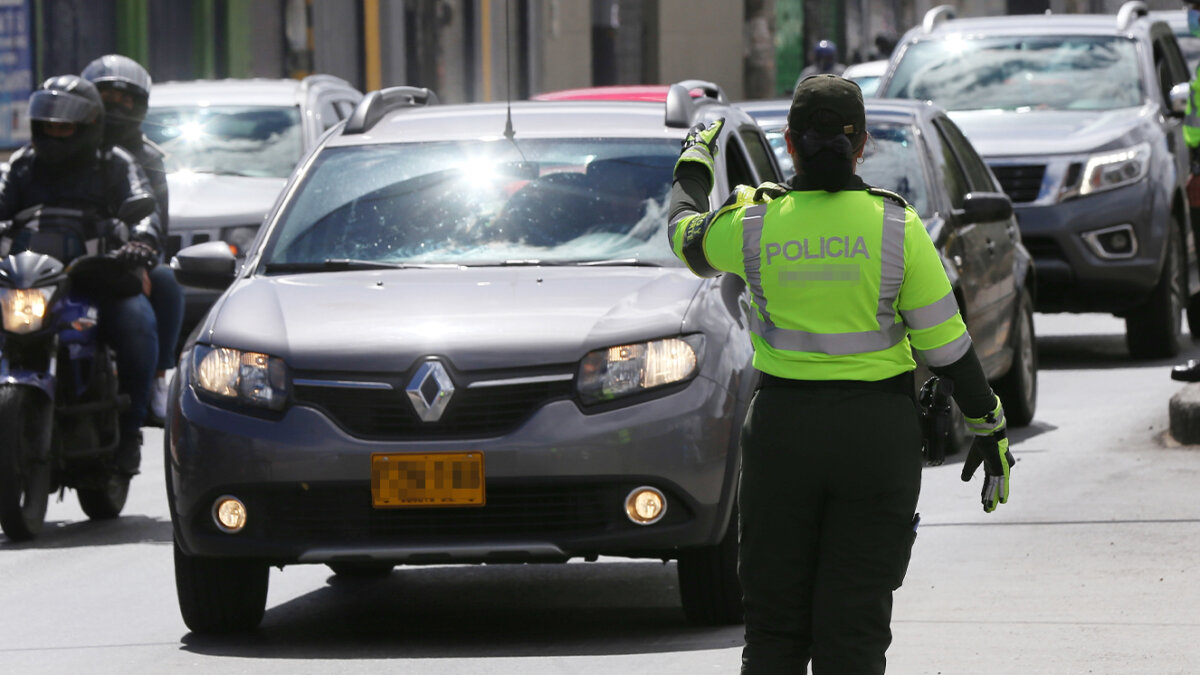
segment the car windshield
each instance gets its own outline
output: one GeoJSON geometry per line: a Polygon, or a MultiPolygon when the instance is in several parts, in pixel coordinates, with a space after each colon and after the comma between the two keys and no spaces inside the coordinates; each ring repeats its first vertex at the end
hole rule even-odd
{"type": "Polygon", "coordinates": [[[259,177],[288,177],[301,157],[302,141],[299,110],[295,107],[239,106],[151,107],[142,126],[144,133],[164,150],[166,169],[170,172],[188,171],[202,173],[259,177]]]}
{"type": "Polygon", "coordinates": [[[1102,36],[1052,36],[987,38],[971,39],[954,36],[950,39],[918,41],[906,50],[883,96],[932,100],[944,108],[955,111],[983,109],[1020,110],[1103,110],[1139,106],[1143,100],[1135,43],[1129,38],[1102,36]]]}
{"type": "Polygon", "coordinates": [[[519,148],[509,141],[435,142],[357,146],[328,149],[319,156],[285,209],[269,240],[264,257],[268,270],[341,261],[364,263],[483,265],[536,264],[629,264],[678,265],[665,236],[672,168],[678,155],[678,141],[667,140],[578,138],[519,140],[519,148]]]}
{"type": "Polygon", "coordinates": [[[881,123],[868,119],[868,129],[870,136],[865,146],[863,163],[857,168],[858,173],[868,185],[884,188],[900,194],[911,204],[922,218],[927,220],[930,215],[926,176],[921,158],[921,152],[912,125],[891,122],[881,123]]]}

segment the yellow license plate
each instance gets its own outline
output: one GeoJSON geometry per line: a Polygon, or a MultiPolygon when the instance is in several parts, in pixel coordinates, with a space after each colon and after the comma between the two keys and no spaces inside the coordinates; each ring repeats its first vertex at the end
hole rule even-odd
{"type": "Polygon", "coordinates": [[[481,452],[415,454],[403,453],[376,453],[371,456],[371,483],[373,506],[378,508],[403,507],[481,506],[485,504],[484,473],[483,456],[481,452]]]}

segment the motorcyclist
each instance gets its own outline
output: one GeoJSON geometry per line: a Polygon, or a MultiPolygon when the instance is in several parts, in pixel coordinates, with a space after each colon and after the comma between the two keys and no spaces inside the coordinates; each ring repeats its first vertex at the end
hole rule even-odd
{"type": "MultiPolygon", "coordinates": [[[[119,146],[101,150],[105,111],[99,92],[90,82],[74,74],[49,78],[30,98],[29,113],[33,141],[12,155],[9,171],[0,178],[0,220],[10,220],[21,211],[35,205],[56,205],[93,211],[98,218],[114,218],[122,204],[131,200],[153,200],[150,184],[134,158],[119,146]]],[[[115,459],[115,470],[129,477],[139,472],[141,428],[158,349],[155,315],[145,292],[123,297],[97,294],[100,334],[116,350],[120,390],[129,396],[131,405],[120,414],[120,442],[115,459]]],[[[148,291],[147,269],[155,262],[144,246],[134,240],[119,247],[114,256],[127,263],[124,268],[142,276],[143,291],[148,291]]],[[[149,218],[130,224],[133,230],[144,232],[155,226],[149,218]]]]}
{"type": "Polygon", "coordinates": [[[796,83],[798,87],[799,82],[812,75],[821,74],[828,74],[841,75],[846,66],[838,61],[838,45],[831,40],[821,39],[813,49],[813,62],[803,69],[796,83]]]}
{"type": "Polygon", "coordinates": [[[150,288],[149,298],[157,319],[159,350],[155,376],[149,398],[150,414],[158,424],[165,419],[167,388],[167,372],[173,367],[176,347],[184,316],[184,294],[170,267],[164,263],[169,223],[169,199],[163,151],[142,134],[141,126],[147,111],[151,80],[149,73],[134,60],[122,55],[110,54],[95,59],[85,67],[81,75],[95,85],[105,104],[105,118],[102,148],[118,146],[132,154],[147,175],[157,201],[157,210],[154,216],[156,228],[134,229],[133,240],[142,242],[154,249],[157,264],[149,270],[150,288]]]}

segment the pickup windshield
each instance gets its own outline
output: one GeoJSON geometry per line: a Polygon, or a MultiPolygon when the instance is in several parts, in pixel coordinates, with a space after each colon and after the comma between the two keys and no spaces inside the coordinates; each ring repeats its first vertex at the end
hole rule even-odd
{"type": "Polygon", "coordinates": [[[1129,38],[1105,36],[1020,36],[977,38],[952,37],[947,39],[918,41],[905,50],[893,76],[882,96],[930,100],[948,110],[1068,110],[1095,111],[1139,106],[1145,98],[1139,74],[1135,43],[1129,38]]]}

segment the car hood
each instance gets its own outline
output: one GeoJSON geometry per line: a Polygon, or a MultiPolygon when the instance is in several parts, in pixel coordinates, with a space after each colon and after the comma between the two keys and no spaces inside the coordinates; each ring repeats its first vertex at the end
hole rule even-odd
{"type": "Polygon", "coordinates": [[[1018,156],[1086,153],[1106,149],[1127,134],[1154,111],[1152,105],[1138,108],[1126,108],[1101,112],[1054,111],[965,111],[951,112],[950,116],[969,139],[981,156],[988,158],[1018,156]]]}
{"type": "Polygon", "coordinates": [[[443,355],[460,371],[574,363],[591,349],[678,334],[686,311],[702,281],[683,268],[557,268],[480,268],[433,270],[414,269],[249,277],[236,282],[208,318],[212,344],[264,352],[285,358],[292,368],[306,370],[378,371],[407,369],[416,359],[430,355],[443,355]]]}
{"type": "Polygon", "coordinates": [[[260,224],[287,183],[285,178],[263,177],[249,177],[183,172],[168,173],[169,211],[172,224],[187,223],[224,225],[228,224],[249,225],[260,224]]]}

